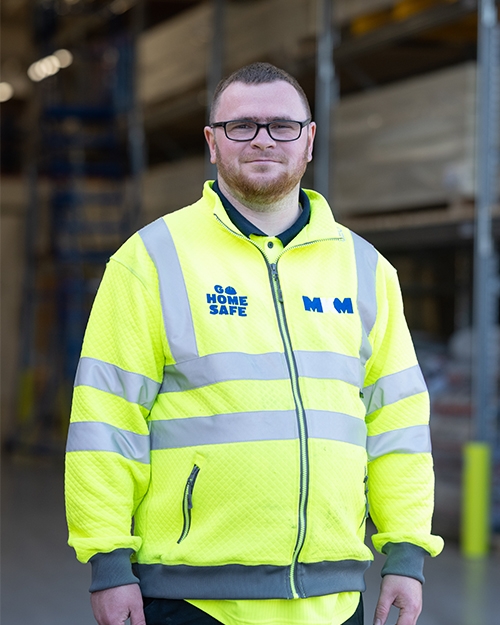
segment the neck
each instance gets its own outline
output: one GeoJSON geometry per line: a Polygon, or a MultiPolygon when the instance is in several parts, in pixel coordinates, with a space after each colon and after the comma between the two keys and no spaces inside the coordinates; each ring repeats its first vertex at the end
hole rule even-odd
{"type": "Polygon", "coordinates": [[[249,221],[263,232],[270,236],[275,236],[287,230],[298,218],[302,210],[298,202],[300,188],[300,184],[295,188],[286,196],[278,201],[271,204],[254,204],[237,197],[233,194],[222,178],[218,177],[218,182],[220,190],[236,209],[249,221]]]}

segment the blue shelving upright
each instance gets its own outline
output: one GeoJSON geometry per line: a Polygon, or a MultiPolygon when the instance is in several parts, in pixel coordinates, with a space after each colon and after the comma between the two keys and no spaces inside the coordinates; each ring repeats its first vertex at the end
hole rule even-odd
{"type": "Polygon", "coordinates": [[[144,159],[134,82],[135,53],[133,36],[125,32],[73,48],[74,65],[37,85],[37,131],[30,167],[31,200],[28,211],[26,244],[27,266],[24,292],[19,384],[18,425],[9,444],[11,448],[37,453],[51,453],[62,449],[72,388],[86,323],[92,302],[108,258],[136,227],[139,215],[140,182],[144,159]]]}

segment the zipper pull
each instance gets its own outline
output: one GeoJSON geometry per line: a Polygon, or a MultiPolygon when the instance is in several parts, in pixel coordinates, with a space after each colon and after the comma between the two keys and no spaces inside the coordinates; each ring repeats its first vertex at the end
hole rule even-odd
{"type": "Polygon", "coordinates": [[[275,282],[277,289],[277,293],[278,299],[280,303],[283,303],[283,298],[278,274],[277,267],[276,263],[273,263],[269,266],[271,266],[272,276],[275,282]]]}
{"type": "Polygon", "coordinates": [[[192,498],[194,486],[196,479],[200,469],[197,465],[194,465],[193,469],[187,481],[186,491],[187,493],[187,506],[189,510],[193,508],[192,498]]]}

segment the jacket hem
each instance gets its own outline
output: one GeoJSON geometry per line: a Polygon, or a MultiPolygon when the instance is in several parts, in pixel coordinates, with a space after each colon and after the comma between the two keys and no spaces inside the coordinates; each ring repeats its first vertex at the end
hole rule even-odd
{"type": "MultiPolygon", "coordinates": [[[[143,596],[155,598],[186,599],[244,600],[249,599],[294,599],[290,583],[290,566],[257,565],[253,566],[234,564],[217,566],[164,565],[162,564],[133,564],[133,571],[140,580],[140,585],[143,596]]],[[[371,565],[370,561],[345,560],[333,562],[329,561],[315,563],[298,563],[295,568],[301,598],[353,591],[363,592],[365,589],[364,572],[371,565]]]]}

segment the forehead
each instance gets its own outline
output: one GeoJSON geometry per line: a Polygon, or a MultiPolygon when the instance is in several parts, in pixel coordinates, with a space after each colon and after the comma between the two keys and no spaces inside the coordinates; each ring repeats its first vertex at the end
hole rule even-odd
{"type": "Polygon", "coordinates": [[[215,121],[224,121],[234,119],[252,119],[264,121],[274,119],[292,119],[301,121],[305,119],[307,115],[306,109],[300,96],[294,87],[285,81],[276,81],[271,83],[255,84],[247,84],[240,82],[235,82],[229,85],[222,93],[215,111],[215,121]]]}

